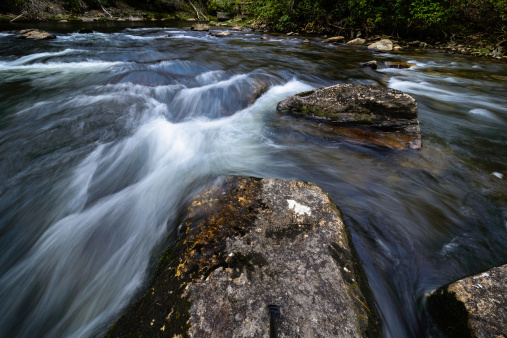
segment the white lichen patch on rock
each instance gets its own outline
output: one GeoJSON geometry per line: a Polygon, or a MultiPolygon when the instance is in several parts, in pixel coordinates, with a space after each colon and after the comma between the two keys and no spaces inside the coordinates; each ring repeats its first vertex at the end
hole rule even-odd
{"type": "Polygon", "coordinates": [[[299,216],[301,216],[306,215],[311,216],[311,208],[302,204],[299,203],[294,200],[287,200],[289,208],[294,210],[295,213],[299,216]]]}

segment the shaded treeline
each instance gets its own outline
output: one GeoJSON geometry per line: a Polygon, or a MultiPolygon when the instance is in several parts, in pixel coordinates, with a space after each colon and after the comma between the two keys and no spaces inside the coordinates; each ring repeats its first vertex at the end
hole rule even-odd
{"type": "Polygon", "coordinates": [[[507,34],[507,1],[503,0],[417,0],[413,1],[403,0],[320,0],[316,1],[306,0],[259,0],[251,2],[251,9],[257,18],[265,20],[276,30],[282,31],[302,29],[316,32],[341,30],[353,27],[362,29],[369,32],[381,32],[389,34],[412,35],[420,34],[429,35],[442,35],[459,33],[468,34],[479,32],[494,34],[507,34]]]}
{"type": "Polygon", "coordinates": [[[65,11],[75,15],[88,10],[126,6],[153,12],[170,13],[181,10],[193,12],[193,4],[214,16],[217,11],[237,12],[240,10],[267,24],[271,30],[284,31],[298,30],[317,33],[338,32],[352,28],[360,29],[368,33],[383,33],[393,35],[451,36],[457,34],[484,33],[498,35],[507,35],[507,0],[337,0],[178,0],[4,0],[0,6],[2,12],[23,13],[27,16],[37,17],[44,13],[55,14],[65,11]]]}

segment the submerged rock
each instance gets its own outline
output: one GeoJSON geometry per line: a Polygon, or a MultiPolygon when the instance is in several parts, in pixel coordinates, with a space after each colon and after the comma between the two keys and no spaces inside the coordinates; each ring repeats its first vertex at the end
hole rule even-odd
{"type": "Polygon", "coordinates": [[[204,24],[196,24],[192,26],[191,25],[191,30],[194,31],[208,31],[212,28],[208,25],[204,24]]]}
{"type": "Polygon", "coordinates": [[[404,69],[406,69],[417,65],[414,63],[410,63],[398,61],[389,61],[385,63],[385,64],[387,68],[404,69]]]}
{"type": "Polygon", "coordinates": [[[196,198],[190,205],[179,242],[162,257],[147,292],[129,308],[110,330],[106,336],[183,336],[268,337],[270,320],[268,305],[278,305],[282,316],[278,320],[278,332],[280,337],[338,336],[342,337],[381,336],[380,320],[367,279],[352,242],[350,234],[336,205],[327,194],[314,184],[289,180],[229,177],[196,198]]]}
{"type": "Polygon", "coordinates": [[[53,34],[49,33],[48,32],[36,29],[25,29],[27,30],[22,30],[17,33],[22,34],[16,38],[20,39],[37,40],[55,39],[57,37],[53,34]]]}
{"type": "Polygon", "coordinates": [[[228,31],[222,31],[220,32],[215,32],[211,33],[212,36],[219,37],[226,37],[231,35],[232,34],[228,31]]]}
{"type": "Polygon", "coordinates": [[[391,40],[387,39],[383,39],[379,41],[373,43],[368,46],[369,49],[374,49],[382,51],[392,51],[393,49],[393,43],[391,40]]]}
{"type": "Polygon", "coordinates": [[[504,337],[507,332],[507,265],[493,268],[483,273],[468,277],[440,288],[432,293],[428,299],[428,311],[439,330],[447,337],[504,337]]]}
{"type": "Polygon", "coordinates": [[[92,31],[94,30],[90,29],[83,28],[79,30],[78,33],[81,34],[90,34],[94,32],[92,31]]]}
{"type": "Polygon", "coordinates": [[[352,45],[363,45],[366,41],[365,39],[359,38],[355,38],[355,39],[348,41],[347,44],[352,45]]]}
{"type": "Polygon", "coordinates": [[[414,98],[409,95],[397,90],[383,87],[354,84],[340,84],[298,94],[280,102],[277,107],[278,112],[315,120],[342,126],[365,127],[371,130],[386,131],[399,134],[406,146],[413,149],[419,149],[421,145],[421,140],[417,108],[417,104],[414,98]]]}

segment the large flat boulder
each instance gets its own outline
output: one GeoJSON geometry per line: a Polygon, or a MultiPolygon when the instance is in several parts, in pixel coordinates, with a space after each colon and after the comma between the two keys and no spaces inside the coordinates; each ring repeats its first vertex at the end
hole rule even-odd
{"type": "Polygon", "coordinates": [[[279,337],[381,337],[381,326],[374,300],[363,268],[353,245],[349,231],[338,208],[331,198],[315,184],[290,180],[229,177],[198,196],[191,204],[181,230],[182,234],[177,244],[169,249],[161,259],[146,293],[132,305],[108,332],[108,337],[137,336],[248,337],[267,337],[270,332],[270,315],[268,305],[280,306],[280,317],[276,322],[279,337]]]}
{"type": "Polygon", "coordinates": [[[409,95],[397,90],[383,87],[355,84],[340,84],[298,94],[281,101],[277,107],[277,111],[299,117],[316,120],[340,126],[366,127],[372,130],[399,134],[408,148],[417,149],[421,148],[421,141],[416,100],[409,95]]]}
{"type": "Polygon", "coordinates": [[[502,266],[493,268],[483,273],[468,277],[462,279],[438,289],[431,294],[428,299],[428,310],[437,327],[446,337],[505,337],[507,333],[507,264],[502,266]]]}

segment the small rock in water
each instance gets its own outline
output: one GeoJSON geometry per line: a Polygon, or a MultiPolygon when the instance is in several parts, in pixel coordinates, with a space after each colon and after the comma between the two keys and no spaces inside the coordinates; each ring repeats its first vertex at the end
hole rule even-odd
{"type": "Polygon", "coordinates": [[[219,37],[226,37],[231,35],[232,34],[228,31],[223,31],[221,32],[215,33],[211,33],[212,36],[219,37]]]}
{"type": "Polygon", "coordinates": [[[366,41],[366,40],[361,38],[357,38],[352,40],[351,40],[347,42],[347,44],[352,45],[363,45],[366,41]]]}
{"type": "Polygon", "coordinates": [[[304,43],[307,44],[305,43],[310,43],[310,40],[306,39],[301,42],[304,43]]]}
{"type": "Polygon", "coordinates": [[[209,31],[211,29],[209,25],[203,24],[196,24],[191,27],[192,32],[193,31],[209,31]]]}
{"type": "Polygon", "coordinates": [[[87,29],[83,28],[79,30],[78,33],[81,34],[86,34],[93,33],[93,30],[91,29],[87,29]]]}
{"type": "Polygon", "coordinates": [[[390,61],[388,62],[386,62],[386,67],[389,68],[402,69],[406,69],[417,65],[413,63],[400,62],[390,61]]]}
{"type": "Polygon", "coordinates": [[[370,49],[375,49],[381,51],[389,51],[393,50],[393,44],[391,40],[387,39],[383,39],[379,41],[371,44],[367,47],[370,49]]]}
{"type": "Polygon", "coordinates": [[[324,40],[325,43],[337,43],[342,41],[346,38],[343,36],[335,36],[337,37],[326,38],[328,39],[324,40]]]}
{"type": "Polygon", "coordinates": [[[373,69],[376,70],[378,66],[377,61],[373,60],[374,61],[363,62],[365,63],[361,63],[359,64],[363,67],[368,67],[373,69]]]}
{"type": "Polygon", "coordinates": [[[56,36],[48,32],[36,29],[29,29],[20,31],[18,33],[23,35],[17,37],[18,39],[37,40],[55,39],[57,37],[56,36]]]}
{"type": "Polygon", "coordinates": [[[504,175],[501,173],[497,172],[493,172],[492,175],[500,179],[504,179],[503,178],[504,175]]]}

